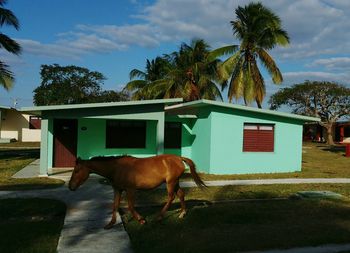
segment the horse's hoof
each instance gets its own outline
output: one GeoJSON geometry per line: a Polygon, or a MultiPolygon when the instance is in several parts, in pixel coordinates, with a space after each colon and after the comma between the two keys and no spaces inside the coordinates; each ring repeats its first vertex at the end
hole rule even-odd
{"type": "Polygon", "coordinates": [[[104,225],[104,229],[106,229],[107,230],[112,228],[114,224],[115,223],[111,223],[107,224],[105,227],[104,225]]]}
{"type": "Polygon", "coordinates": [[[179,219],[183,219],[186,214],[186,212],[181,212],[179,216],[179,219]]]}

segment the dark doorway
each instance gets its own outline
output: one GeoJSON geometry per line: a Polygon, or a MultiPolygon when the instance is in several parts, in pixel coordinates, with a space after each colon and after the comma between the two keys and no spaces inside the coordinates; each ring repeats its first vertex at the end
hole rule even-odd
{"type": "Polygon", "coordinates": [[[77,151],[77,119],[54,119],[54,146],[53,167],[74,167],[76,159],[77,151]]]}

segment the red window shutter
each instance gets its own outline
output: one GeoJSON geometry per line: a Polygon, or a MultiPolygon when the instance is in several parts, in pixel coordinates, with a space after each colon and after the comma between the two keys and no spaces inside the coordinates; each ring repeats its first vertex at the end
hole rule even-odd
{"type": "Polygon", "coordinates": [[[273,152],[274,150],[274,126],[272,125],[265,125],[253,124],[255,125],[249,124],[245,124],[243,136],[243,151],[246,152],[273,152]]]}

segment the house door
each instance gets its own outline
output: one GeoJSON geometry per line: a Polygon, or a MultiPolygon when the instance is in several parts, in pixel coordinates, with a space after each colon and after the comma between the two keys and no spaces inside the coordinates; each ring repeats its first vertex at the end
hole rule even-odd
{"type": "Polygon", "coordinates": [[[54,119],[54,146],[53,167],[74,167],[76,159],[77,151],[77,120],[73,119],[54,119]]]}

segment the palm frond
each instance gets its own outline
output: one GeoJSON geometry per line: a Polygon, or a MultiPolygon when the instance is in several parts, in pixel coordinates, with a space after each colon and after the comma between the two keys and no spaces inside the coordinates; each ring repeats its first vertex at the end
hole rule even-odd
{"type": "Polygon", "coordinates": [[[8,68],[9,66],[4,63],[0,61],[0,85],[7,90],[11,89],[13,85],[14,79],[13,74],[8,68]]]}
{"type": "MultiPolygon", "coordinates": [[[[219,64],[218,68],[218,72],[219,78],[221,81],[225,81],[229,79],[232,75],[233,70],[235,67],[240,58],[240,52],[236,52],[236,53],[227,59],[223,62],[219,64]]],[[[222,90],[227,87],[222,86],[222,90]]]]}
{"type": "Polygon", "coordinates": [[[218,48],[209,52],[208,56],[208,60],[211,61],[212,61],[218,58],[219,57],[234,54],[239,48],[239,46],[237,45],[228,45],[230,46],[226,46],[219,48],[218,48]]]}
{"type": "Polygon", "coordinates": [[[275,38],[275,40],[278,45],[285,46],[289,45],[290,41],[290,39],[287,32],[286,31],[282,29],[277,29],[279,30],[276,30],[274,34],[275,38]]]}
{"type": "Polygon", "coordinates": [[[243,66],[244,60],[242,56],[234,68],[234,70],[232,74],[229,86],[228,93],[229,103],[230,101],[231,103],[234,96],[237,100],[238,99],[243,96],[244,85],[243,76],[243,66]]]}
{"type": "MultiPolygon", "coordinates": [[[[13,12],[7,9],[0,7],[0,26],[6,25],[13,26],[17,31],[19,28],[19,22],[17,18],[13,13],[13,12]]],[[[3,5],[2,3],[1,7],[3,5]]]]}
{"type": "Polygon", "coordinates": [[[146,73],[142,71],[137,69],[134,69],[130,71],[129,76],[130,80],[134,79],[135,78],[146,79],[146,73]]]}
{"type": "Polygon", "coordinates": [[[132,91],[131,92],[136,90],[144,88],[148,83],[144,80],[134,80],[129,82],[125,85],[124,90],[128,91],[132,91]]]}
{"type": "Polygon", "coordinates": [[[258,105],[261,105],[266,94],[266,88],[263,77],[262,76],[257,65],[256,61],[255,60],[251,66],[251,71],[252,77],[254,81],[255,85],[255,100],[257,101],[258,105]]]}
{"type": "Polygon", "coordinates": [[[0,33],[0,48],[3,48],[9,52],[17,55],[21,53],[21,48],[19,44],[14,40],[8,37],[7,35],[0,33]]]}
{"type": "Polygon", "coordinates": [[[215,83],[207,79],[203,80],[203,81],[201,80],[200,82],[206,82],[205,89],[201,90],[201,98],[206,99],[212,100],[216,100],[218,99],[222,101],[223,101],[223,98],[219,88],[218,87],[215,83]]]}
{"type": "Polygon", "coordinates": [[[273,59],[264,49],[261,48],[257,50],[258,55],[260,60],[263,65],[268,71],[272,78],[273,83],[278,84],[282,83],[283,82],[283,78],[281,73],[274,60],[273,59]]]}

